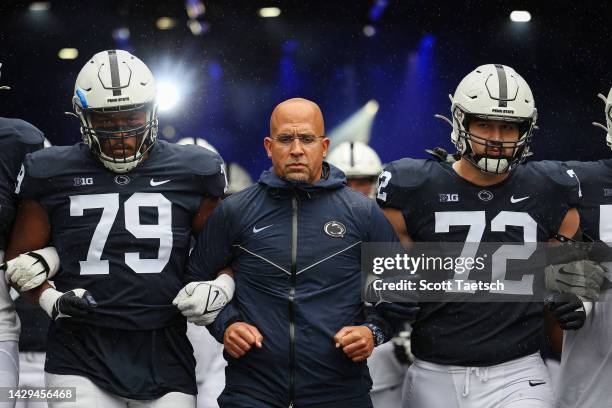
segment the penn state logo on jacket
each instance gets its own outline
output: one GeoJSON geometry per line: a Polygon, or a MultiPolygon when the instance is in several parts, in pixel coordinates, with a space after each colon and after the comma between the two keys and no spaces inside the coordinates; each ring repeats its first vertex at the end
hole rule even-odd
{"type": "Polygon", "coordinates": [[[337,221],[328,221],[324,226],[324,232],[328,235],[332,237],[334,237],[343,238],[345,233],[346,233],[346,227],[341,222],[337,221]]]}

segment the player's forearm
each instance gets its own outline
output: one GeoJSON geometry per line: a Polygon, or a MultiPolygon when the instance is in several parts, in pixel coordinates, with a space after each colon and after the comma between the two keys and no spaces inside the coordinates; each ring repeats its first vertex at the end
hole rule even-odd
{"type": "Polygon", "coordinates": [[[233,280],[234,276],[234,272],[230,265],[225,267],[218,272],[217,277],[223,274],[225,274],[232,278],[233,280]]]}
{"type": "Polygon", "coordinates": [[[39,299],[42,294],[45,290],[49,288],[53,288],[53,286],[47,281],[45,281],[42,285],[38,287],[28,291],[21,293],[21,296],[29,302],[35,305],[39,305],[39,299]]]}

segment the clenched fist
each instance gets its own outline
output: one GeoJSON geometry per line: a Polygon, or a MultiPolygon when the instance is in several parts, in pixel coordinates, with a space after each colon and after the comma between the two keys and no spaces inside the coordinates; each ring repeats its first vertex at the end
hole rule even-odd
{"type": "Polygon", "coordinates": [[[226,330],[224,334],[224,348],[233,358],[240,358],[250,350],[254,344],[257,348],[262,348],[263,337],[259,331],[255,326],[242,322],[237,322],[230,325],[226,330]]]}
{"type": "Polygon", "coordinates": [[[374,348],[373,332],[368,327],[364,326],[345,326],[335,334],[334,339],[336,348],[342,347],[343,352],[354,362],[359,362],[367,359],[371,354],[374,348]]]}

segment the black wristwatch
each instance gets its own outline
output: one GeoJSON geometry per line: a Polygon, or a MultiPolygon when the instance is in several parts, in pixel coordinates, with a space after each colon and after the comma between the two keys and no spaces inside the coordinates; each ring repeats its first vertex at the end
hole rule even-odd
{"type": "Polygon", "coordinates": [[[370,323],[364,323],[363,325],[371,330],[375,347],[379,346],[379,345],[384,343],[385,339],[385,336],[381,328],[380,328],[374,324],[370,323]]]}

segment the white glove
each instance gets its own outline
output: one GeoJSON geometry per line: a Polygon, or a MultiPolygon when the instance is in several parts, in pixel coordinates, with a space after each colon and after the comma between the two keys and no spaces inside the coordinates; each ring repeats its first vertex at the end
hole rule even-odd
{"type": "Polygon", "coordinates": [[[601,287],[607,270],[605,266],[599,263],[586,259],[582,259],[567,263],[554,265],[548,265],[545,269],[545,280],[546,288],[553,291],[569,294],[574,294],[584,299],[591,301],[595,301],[599,298],[601,287]]]}
{"type": "Polygon", "coordinates": [[[64,293],[60,292],[53,288],[48,288],[44,290],[39,299],[39,304],[44,311],[54,320],[61,318],[74,317],[82,317],[88,314],[93,308],[97,307],[97,303],[91,294],[87,290],[80,288],[71,290],[64,293]]]}
{"type": "Polygon", "coordinates": [[[181,312],[185,316],[189,322],[202,326],[211,324],[226,304],[232,299],[235,288],[235,284],[233,278],[226,274],[222,274],[212,281],[191,282],[181,289],[173,301],[173,303],[181,312]]]}
{"type": "Polygon", "coordinates": [[[37,287],[55,275],[59,269],[60,263],[58,255],[54,247],[47,247],[34,251],[24,253],[2,265],[5,270],[5,277],[7,284],[11,285],[21,292],[25,292],[37,287]]]}

